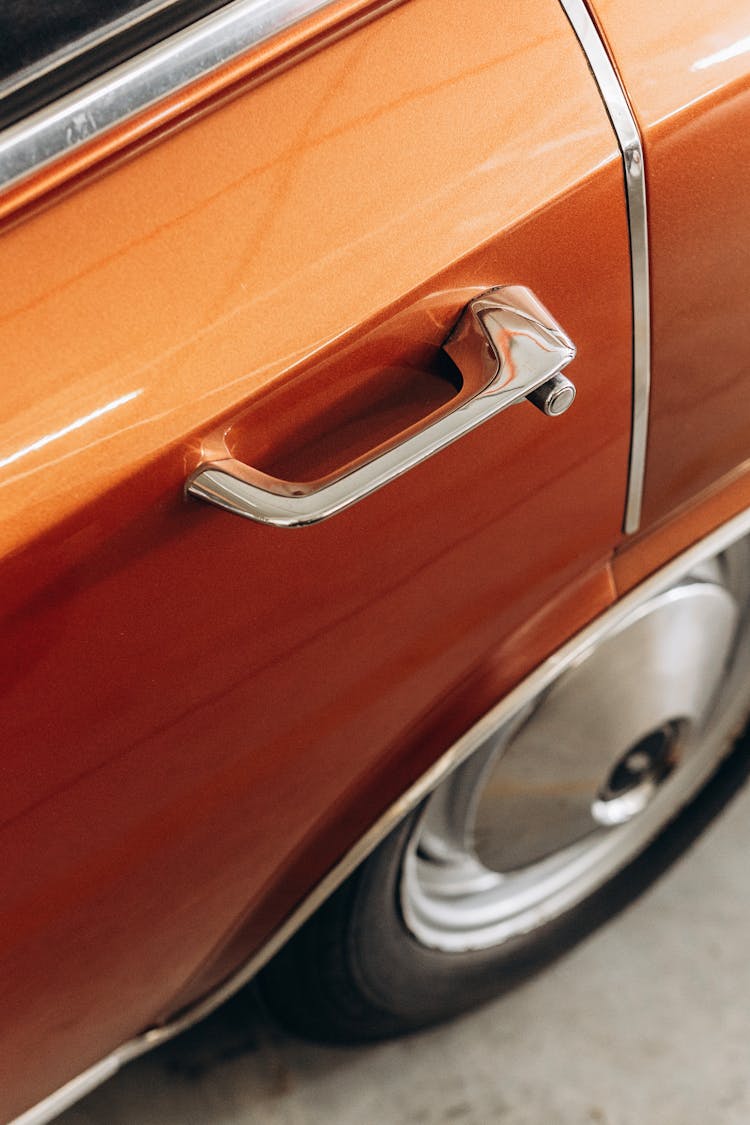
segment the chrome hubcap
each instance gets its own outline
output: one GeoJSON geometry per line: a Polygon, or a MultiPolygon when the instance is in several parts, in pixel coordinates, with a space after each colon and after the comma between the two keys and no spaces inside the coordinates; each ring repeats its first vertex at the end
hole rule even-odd
{"type": "Polygon", "coordinates": [[[515,722],[504,727],[434,792],[406,851],[401,882],[401,904],[407,926],[423,944],[450,952],[482,948],[528,933],[584,898],[636,855],[694,794],[719,762],[746,713],[748,648],[746,632],[748,540],[689,573],[676,585],[647,601],[571,667],[515,722]]]}

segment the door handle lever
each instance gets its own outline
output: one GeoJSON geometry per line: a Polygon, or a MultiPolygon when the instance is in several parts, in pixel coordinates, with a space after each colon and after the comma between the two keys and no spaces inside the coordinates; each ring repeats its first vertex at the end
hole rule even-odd
{"type": "Polygon", "coordinates": [[[560,372],[577,354],[574,344],[530,290],[519,285],[492,288],[469,302],[442,348],[463,375],[481,365],[480,390],[447,413],[391,444],[363,463],[318,481],[301,483],[278,479],[229,456],[200,466],[186,481],[185,492],[241,516],[278,527],[300,527],[327,519],[392,481],[513,404],[528,399],[548,416],[559,416],[571,406],[576,394],[574,385],[560,372]]]}

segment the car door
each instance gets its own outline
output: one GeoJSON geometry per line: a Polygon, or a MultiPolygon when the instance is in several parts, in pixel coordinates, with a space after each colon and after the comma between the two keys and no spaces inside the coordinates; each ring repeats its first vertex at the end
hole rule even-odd
{"type": "MultiPolygon", "coordinates": [[[[1,1116],[10,1118],[209,985],[256,949],[351,842],[492,701],[613,598],[608,558],[621,539],[627,489],[631,404],[631,280],[626,207],[619,147],[587,64],[563,11],[553,0],[459,6],[444,0],[413,0],[401,5],[334,4],[253,47],[100,132],[72,128],[68,149],[7,178],[1,246],[3,378],[0,455],[5,637],[0,855],[1,1116]],[[307,529],[263,526],[184,495],[185,480],[226,448],[278,476],[338,470],[445,407],[457,389],[442,377],[441,346],[471,296],[506,284],[528,287],[575,342],[576,403],[562,418],[549,418],[522,400],[351,507],[307,529]]],[[[3,133],[4,157],[50,120],[44,106],[3,133]]],[[[120,70],[93,80],[114,85],[120,70]]]]}

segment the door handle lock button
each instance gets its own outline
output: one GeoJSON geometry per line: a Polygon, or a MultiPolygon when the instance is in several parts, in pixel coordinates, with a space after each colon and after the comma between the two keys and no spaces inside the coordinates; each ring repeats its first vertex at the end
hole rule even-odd
{"type": "Polygon", "coordinates": [[[527,400],[549,417],[555,417],[563,414],[569,409],[576,397],[576,386],[565,376],[558,373],[552,378],[538,387],[527,396],[527,400]]]}

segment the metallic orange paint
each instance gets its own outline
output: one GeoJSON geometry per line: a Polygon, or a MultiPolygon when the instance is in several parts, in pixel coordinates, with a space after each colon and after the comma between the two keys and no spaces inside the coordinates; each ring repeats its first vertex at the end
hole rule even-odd
{"type": "MultiPolygon", "coordinates": [[[[611,567],[600,562],[590,570],[571,578],[519,627],[498,642],[467,676],[420,715],[398,753],[385,755],[379,766],[337,806],[336,815],[324,819],[309,846],[289,858],[279,879],[270,883],[258,900],[237,919],[235,925],[171,1003],[180,1007],[195,1002],[223,982],[237,966],[245,963],[289,913],[290,905],[302,900],[308,892],[313,868],[322,876],[344,855],[357,835],[365,809],[369,820],[374,820],[377,812],[393,803],[434,763],[437,747],[446,748],[456,741],[472,724],[549,655],[561,637],[572,637],[617,598],[611,567]]],[[[166,1008],[161,1017],[170,1015],[166,1008]]]]}
{"type": "Polygon", "coordinates": [[[750,164],[750,28],[747,0],[718,0],[714,3],[686,5],[679,0],[634,4],[629,0],[595,0],[594,6],[627,89],[643,135],[648,193],[652,297],[653,379],[643,526],[663,517],[750,460],[750,320],[747,309],[750,286],[750,194],[746,188],[750,164]]]}
{"type": "Polygon", "coordinates": [[[80,176],[130,151],[134,145],[151,143],[172,129],[181,127],[190,117],[211,111],[220,101],[234,96],[280,72],[398,4],[405,0],[333,0],[317,12],[234,60],[215,69],[178,92],[165,97],[146,111],[138,114],[70,153],[67,157],[48,164],[0,194],[0,220],[24,211],[53,191],[74,184],[80,176]]]}
{"type": "MultiPolygon", "coordinates": [[[[511,18],[490,10],[469,21],[450,4],[409,4],[182,131],[5,234],[2,249],[2,347],[6,393],[0,432],[0,482],[4,517],[0,546],[9,552],[129,476],[139,464],[190,433],[201,439],[210,423],[325,348],[397,304],[408,304],[432,287],[436,272],[569,189],[599,165],[616,162],[616,147],[580,54],[552,0],[537,0],[520,23],[524,29],[546,24],[545,35],[514,43],[511,18]],[[488,39],[485,26],[499,22],[503,33],[488,39]],[[426,35],[424,23],[441,25],[441,35],[426,35]]],[[[466,279],[469,285],[494,283],[496,269],[466,279]]]]}
{"type": "Polygon", "coordinates": [[[740,468],[720,485],[693,503],[685,506],[647,532],[623,544],[612,564],[617,596],[621,596],[667,562],[750,506],[750,470],[740,468]]]}
{"type": "MultiPolygon", "coordinates": [[[[5,394],[0,419],[0,522],[5,643],[0,719],[4,736],[0,806],[0,1060],[0,1116],[16,1113],[158,1017],[225,965],[226,937],[239,929],[256,945],[399,788],[450,742],[457,723],[478,712],[612,597],[607,558],[620,537],[629,439],[631,336],[628,248],[621,170],[611,129],[576,41],[554,0],[458,6],[447,0],[414,0],[110,166],[9,225],[0,243],[5,394]],[[433,294],[510,282],[528,284],[578,343],[576,407],[556,422],[521,404],[331,522],[296,533],[260,527],[182,498],[182,484],[207,439],[271,395],[287,398],[316,379],[348,385],[359,376],[344,361],[361,336],[433,294]]],[[[455,309],[441,312],[422,344],[434,352],[455,309]]]]}

